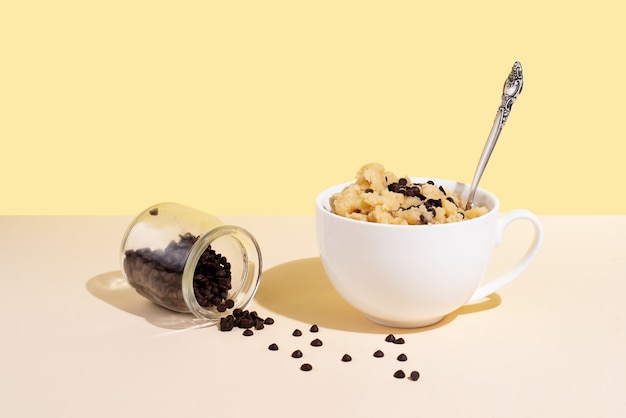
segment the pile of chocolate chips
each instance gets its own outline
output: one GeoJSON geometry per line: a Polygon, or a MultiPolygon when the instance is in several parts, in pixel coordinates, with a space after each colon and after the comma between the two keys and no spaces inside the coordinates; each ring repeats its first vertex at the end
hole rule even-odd
{"type": "Polygon", "coordinates": [[[263,318],[258,315],[256,311],[243,310],[239,308],[233,310],[232,314],[220,318],[220,322],[219,327],[221,331],[230,331],[236,328],[244,329],[243,335],[248,336],[254,335],[252,329],[259,330],[263,329],[266,325],[270,325],[274,323],[274,321],[271,317],[263,318]]]}
{"type": "MultiPolygon", "coordinates": [[[[161,305],[177,311],[184,312],[188,311],[182,293],[182,274],[191,248],[196,241],[198,237],[188,233],[179,236],[179,240],[170,242],[166,248],[154,250],[147,248],[125,251],[124,269],[129,282],[139,294],[161,305]]],[[[207,308],[214,306],[220,312],[224,312],[234,306],[234,302],[228,298],[228,292],[231,288],[231,266],[227,259],[208,246],[201,256],[196,266],[194,273],[193,287],[195,296],[200,306],[207,308]]]]}
{"type": "Polygon", "coordinates": [[[234,306],[234,302],[228,298],[228,293],[232,286],[231,266],[225,257],[215,251],[209,245],[201,256],[194,272],[194,277],[193,284],[195,297],[201,306],[206,307],[216,306],[217,312],[224,312],[234,306]]]}

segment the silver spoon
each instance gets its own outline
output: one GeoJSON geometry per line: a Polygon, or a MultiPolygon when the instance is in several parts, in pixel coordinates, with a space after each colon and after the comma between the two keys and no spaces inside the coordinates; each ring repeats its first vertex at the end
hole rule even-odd
{"type": "Polygon", "coordinates": [[[471,209],[474,204],[474,200],[476,189],[484,171],[504,125],[509,115],[513,104],[521,92],[523,85],[523,76],[521,62],[515,62],[510,73],[505,81],[503,89],[502,101],[499,107],[490,133],[477,166],[476,171],[470,189],[466,205],[466,210],[471,209]]]}

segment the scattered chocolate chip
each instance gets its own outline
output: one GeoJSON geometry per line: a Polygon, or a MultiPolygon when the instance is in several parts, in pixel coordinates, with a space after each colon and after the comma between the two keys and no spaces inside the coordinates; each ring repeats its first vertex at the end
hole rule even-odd
{"type": "Polygon", "coordinates": [[[385,339],[386,342],[393,342],[397,339],[396,338],[393,334],[389,334],[385,339]]]}
{"type": "Polygon", "coordinates": [[[401,337],[396,339],[392,342],[395,344],[404,344],[405,342],[405,340],[401,337]]]}
{"type": "Polygon", "coordinates": [[[310,328],[310,332],[315,333],[317,333],[319,330],[318,326],[314,324],[310,328]]]}
{"type": "Polygon", "coordinates": [[[315,339],[311,341],[310,345],[312,346],[319,347],[323,345],[323,342],[319,339],[315,339]]]}
{"type": "Polygon", "coordinates": [[[373,193],[373,189],[369,188],[368,188],[364,190],[364,193],[373,193]]]}
{"type": "Polygon", "coordinates": [[[302,336],[302,332],[298,329],[295,329],[292,333],[292,335],[297,337],[302,336]]]}
{"type": "Polygon", "coordinates": [[[300,370],[305,371],[311,371],[313,368],[311,364],[305,363],[301,365],[300,370]]]}
{"type": "Polygon", "coordinates": [[[152,216],[157,216],[159,212],[159,209],[158,208],[154,208],[150,210],[149,213],[152,216]]]}
{"type": "Polygon", "coordinates": [[[303,354],[300,350],[294,350],[296,351],[292,352],[291,357],[296,358],[300,358],[304,355],[303,354]]]}
{"type": "Polygon", "coordinates": [[[246,336],[251,336],[255,333],[250,329],[246,329],[243,331],[243,335],[246,336]]]}
{"type": "Polygon", "coordinates": [[[406,355],[402,353],[403,354],[398,355],[397,360],[399,361],[403,361],[401,362],[407,361],[407,357],[406,355]]]}
{"type": "Polygon", "coordinates": [[[379,358],[380,358],[384,357],[384,353],[380,350],[378,350],[374,352],[373,356],[379,358]]]}
{"type": "Polygon", "coordinates": [[[394,374],[393,376],[396,378],[401,379],[405,377],[406,376],[403,370],[397,370],[394,374]]]}
{"type": "Polygon", "coordinates": [[[409,379],[413,381],[417,381],[420,377],[420,373],[417,371],[412,371],[410,374],[409,379]]]}
{"type": "Polygon", "coordinates": [[[273,343],[268,346],[269,351],[270,350],[273,351],[277,351],[279,348],[277,344],[275,343],[273,343]]]}
{"type": "Polygon", "coordinates": [[[274,324],[274,319],[270,317],[266,317],[268,318],[265,318],[264,323],[266,325],[270,325],[274,324]]]}
{"type": "Polygon", "coordinates": [[[353,359],[352,358],[350,355],[346,354],[344,354],[341,360],[343,362],[349,362],[353,359]]]}

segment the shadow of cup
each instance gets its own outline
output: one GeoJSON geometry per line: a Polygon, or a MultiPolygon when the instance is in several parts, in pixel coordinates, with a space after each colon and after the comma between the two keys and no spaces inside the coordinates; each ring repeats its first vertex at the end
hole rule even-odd
{"type": "Polygon", "coordinates": [[[92,295],[105,302],[121,310],[136,316],[142,317],[148,322],[158,327],[170,330],[181,330],[199,327],[205,327],[211,324],[199,321],[194,315],[175,312],[162,307],[144,298],[136,292],[123,276],[122,271],[112,271],[95,276],[86,282],[86,288],[92,295]]]}
{"type": "MultiPolygon", "coordinates": [[[[316,257],[296,260],[273,267],[263,273],[260,285],[254,299],[256,303],[276,313],[305,323],[316,324],[321,327],[353,332],[386,334],[392,331],[396,334],[422,332],[441,327],[453,321],[457,316],[479,312],[495,308],[502,302],[496,293],[490,295],[482,301],[463,306],[446,316],[442,321],[427,327],[409,329],[388,327],[377,324],[369,320],[359,311],[350,305],[336,292],[325,273],[320,258],[316,257]]],[[[139,317],[158,327],[170,330],[181,330],[208,326],[191,314],[178,313],[162,307],[142,297],[128,284],[121,271],[111,271],[93,277],[87,281],[86,287],[90,294],[116,308],[139,317]]]]}
{"type": "Polygon", "coordinates": [[[327,328],[355,332],[388,334],[392,329],[394,333],[412,333],[426,331],[444,326],[454,320],[457,316],[484,311],[497,307],[501,301],[500,297],[494,293],[480,301],[459,308],[445,317],[439,322],[427,327],[407,329],[403,328],[393,328],[380,325],[369,320],[359,311],[346,302],[334,289],[325,272],[319,257],[296,260],[273,267],[263,273],[261,283],[255,297],[256,302],[266,308],[281,315],[303,322],[313,324],[327,328]]]}

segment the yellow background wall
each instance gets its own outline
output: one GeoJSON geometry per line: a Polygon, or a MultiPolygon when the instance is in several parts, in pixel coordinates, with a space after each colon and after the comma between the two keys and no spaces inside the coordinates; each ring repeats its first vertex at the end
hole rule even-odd
{"type": "Polygon", "coordinates": [[[624,6],[619,1],[446,1],[442,2],[396,1],[57,1],[4,1],[0,7],[0,214],[133,214],[158,201],[176,201],[217,214],[312,214],[315,194],[330,184],[351,180],[362,164],[375,160],[400,175],[428,176],[469,182],[499,105],[502,85],[515,60],[522,62],[525,75],[524,91],[515,104],[480,186],[499,194],[504,211],[522,206],[541,214],[626,214],[624,157],[626,81],[624,6]]]}

